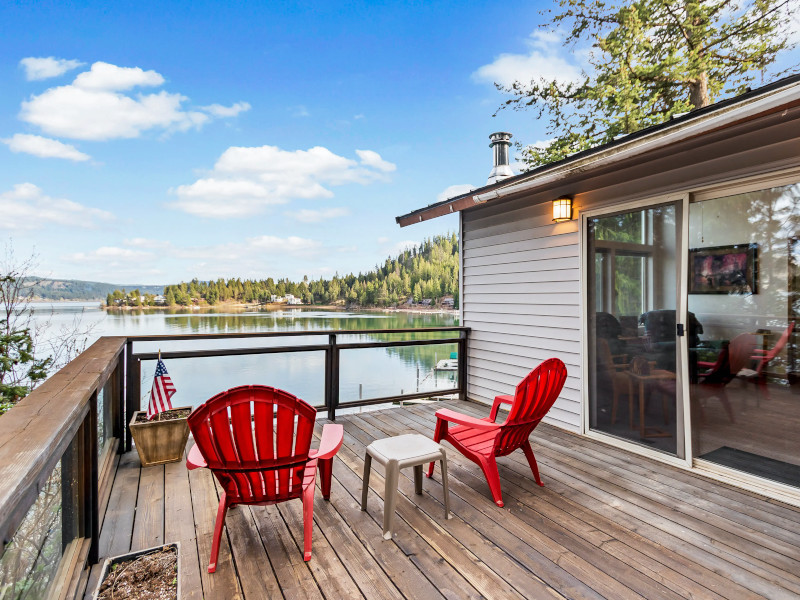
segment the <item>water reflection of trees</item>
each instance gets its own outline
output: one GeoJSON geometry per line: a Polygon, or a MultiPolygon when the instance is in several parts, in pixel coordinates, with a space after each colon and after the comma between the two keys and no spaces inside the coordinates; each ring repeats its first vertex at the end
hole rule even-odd
{"type": "MultiPolygon", "coordinates": [[[[453,316],[439,313],[426,314],[408,313],[371,313],[367,315],[352,313],[330,313],[318,311],[263,311],[235,314],[219,314],[213,316],[209,313],[191,314],[187,317],[166,318],[169,327],[193,334],[280,332],[303,331],[324,333],[330,331],[367,331],[377,329],[415,329],[441,327],[451,327],[457,324],[453,316]]],[[[437,359],[449,358],[451,352],[458,351],[455,343],[430,346],[405,346],[385,348],[389,355],[398,357],[408,363],[433,368],[437,359]]],[[[442,339],[458,337],[458,332],[397,331],[399,332],[339,334],[338,343],[381,342],[442,339]]]]}
{"type": "Polygon", "coordinates": [[[58,465],[42,488],[37,499],[18,528],[0,560],[0,599],[37,599],[46,597],[46,590],[56,571],[62,552],[62,494],[61,469],[58,465]]]}

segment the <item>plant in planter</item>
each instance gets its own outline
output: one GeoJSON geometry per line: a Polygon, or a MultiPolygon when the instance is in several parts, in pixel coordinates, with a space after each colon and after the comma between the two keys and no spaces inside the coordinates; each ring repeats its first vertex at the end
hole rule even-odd
{"type": "Polygon", "coordinates": [[[128,425],[143,467],[179,461],[183,456],[189,433],[187,418],[192,410],[191,406],[172,408],[170,398],[176,391],[159,354],[150,400],[147,411],[136,411],[128,425]]]}
{"type": "Polygon", "coordinates": [[[151,599],[171,600],[180,598],[180,585],[179,580],[180,560],[179,543],[173,543],[106,559],[98,583],[93,594],[94,600],[147,600],[151,599]]]}

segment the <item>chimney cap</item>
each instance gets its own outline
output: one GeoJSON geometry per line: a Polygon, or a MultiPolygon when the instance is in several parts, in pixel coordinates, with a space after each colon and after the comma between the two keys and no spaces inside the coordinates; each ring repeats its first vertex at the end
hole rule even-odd
{"type": "Polygon", "coordinates": [[[510,139],[514,136],[508,132],[503,132],[501,131],[490,134],[489,139],[491,140],[490,147],[494,146],[494,144],[499,143],[505,142],[510,144],[510,139]]]}
{"type": "Polygon", "coordinates": [[[515,176],[509,162],[509,148],[511,144],[510,140],[513,136],[510,132],[493,132],[489,137],[491,141],[489,145],[493,150],[493,167],[486,184],[492,184],[503,179],[515,176]]]}

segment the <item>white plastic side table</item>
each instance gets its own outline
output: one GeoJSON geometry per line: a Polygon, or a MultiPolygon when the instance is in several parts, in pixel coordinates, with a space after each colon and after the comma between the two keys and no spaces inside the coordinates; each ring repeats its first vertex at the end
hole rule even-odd
{"type": "Polygon", "coordinates": [[[383,538],[387,540],[392,538],[394,518],[398,491],[399,472],[402,468],[414,466],[415,493],[422,495],[422,483],[423,465],[433,461],[440,461],[441,465],[445,515],[445,519],[449,519],[449,492],[447,474],[447,462],[445,449],[439,444],[420,434],[407,434],[373,441],[367,448],[364,464],[361,511],[366,511],[372,458],[385,467],[385,481],[383,538]]]}

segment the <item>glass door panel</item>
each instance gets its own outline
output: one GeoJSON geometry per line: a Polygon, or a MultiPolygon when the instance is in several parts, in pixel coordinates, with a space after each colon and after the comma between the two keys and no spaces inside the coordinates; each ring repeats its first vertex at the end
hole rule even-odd
{"type": "Polygon", "coordinates": [[[689,283],[688,308],[696,317],[701,335],[690,346],[689,359],[693,454],[696,458],[800,488],[800,356],[797,327],[800,306],[800,185],[795,184],[691,203],[689,211],[689,283]]]}
{"type": "Polygon", "coordinates": [[[680,205],[675,202],[613,214],[589,218],[587,222],[587,281],[594,283],[589,286],[587,302],[589,386],[589,428],[672,454],[683,454],[683,421],[678,398],[680,387],[676,309],[678,294],[678,241],[680,205]]]}

